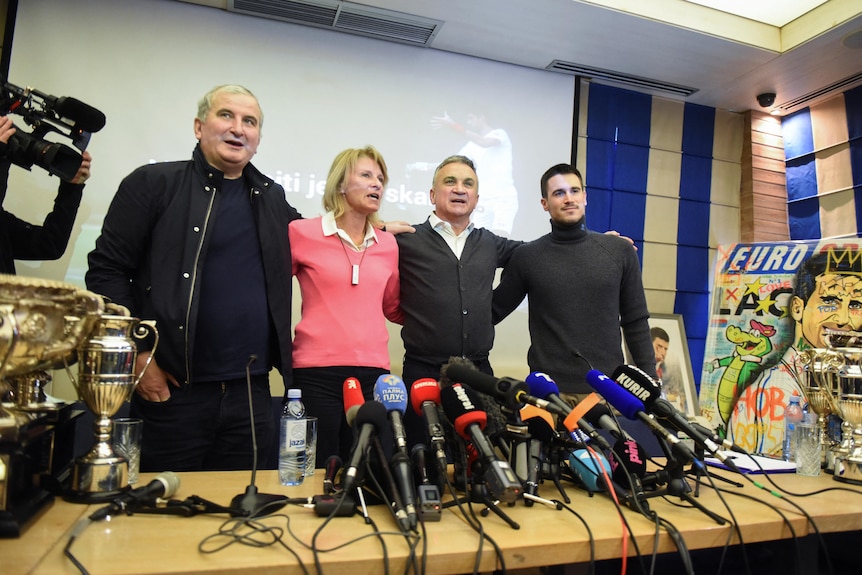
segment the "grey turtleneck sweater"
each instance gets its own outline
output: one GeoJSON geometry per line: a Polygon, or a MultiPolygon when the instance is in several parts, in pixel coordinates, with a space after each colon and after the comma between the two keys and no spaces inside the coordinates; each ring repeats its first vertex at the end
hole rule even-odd
{"type": "Polygon", "coordinates": [[[498,323],[516,308],[525,296],[529,296],[528,305],[531,343],[528,353],[529,369],[548,373],[564,393],[586,393],[592,391],[584,378],[587,371],[597,369],[609,375],[624,361],[620,328],[636,365],[655,378],[654,353],[649,333],[648,314],[637,253],[627,241],[619,237],[590,231],[582,224],[566,227],[552,222],[551,233],[523,246],[515,252],[505,269],[493,299],[493,321],[498,323]]]}

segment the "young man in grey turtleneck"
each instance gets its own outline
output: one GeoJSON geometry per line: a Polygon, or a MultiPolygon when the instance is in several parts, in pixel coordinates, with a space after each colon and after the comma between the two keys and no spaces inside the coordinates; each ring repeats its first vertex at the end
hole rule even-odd
{"type": "Polygon", "coordinates": [[[585,379],[586,372],[593,368],[610,375],[624,360],[621,341],[623,335],[635,364],[655,378],[655,360],[649,332],[648,313],[637,254],[626,239],[613,235],[594,232],[587,229],[585,220],[587,199],[580,172],[569,164],[558,164],[547,170],[541,179],[542,207],[551,216],[551,232],[518,249],[506,267],[493,297],[493,322],[498,323],[510,313],[528,296],[529,326],[531,345],[528,352],[528,363],[531,370],[545,372],[551,376],[564,394],[585,394],[592,391],[585,379]]]}

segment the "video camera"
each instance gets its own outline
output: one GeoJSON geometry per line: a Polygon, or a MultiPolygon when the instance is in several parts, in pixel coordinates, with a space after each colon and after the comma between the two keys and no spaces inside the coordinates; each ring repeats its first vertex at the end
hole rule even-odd
{"type": "Polygon", "coordinates": [[[32,133],[22,132],[18,127],[7,143],[5,156],[13,163],[28,170],[35,164],[66,181],[71,180],[75,175],[82,162],[82,155],[64,144],[48,141],[43,138],[50,132],[55,132],[71,139],[74,147],[83,152],[89,143],[91,134],[104,128],[106,120],[102,112],[74,98],[50,96],[29,87],[24,89],[4,81],[0,90],[0,115],[15,114],[21,115],[26,123],[33,127],[32,133]]]}

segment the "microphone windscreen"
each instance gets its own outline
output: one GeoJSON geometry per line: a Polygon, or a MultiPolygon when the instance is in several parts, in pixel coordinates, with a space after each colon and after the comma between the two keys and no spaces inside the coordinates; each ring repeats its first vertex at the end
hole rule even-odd
{"type": "Polygon", "coordinates": [[[440,405],[440,387],[437,381],[431,378],[423,378],[415,381],[411,388],[410,395],[410,399],[413,409],[417,415],[422,415],[422,404],[427,401],[433,402],[437,405],[440,405]]]}
{"type": "Polygon", "coordinates": [[[373,391],[373,396],[375,400],[383,404],[386,408],[388,412],[393,411],[397,411],[403,415],[407,406],[407,391],[406,386],[401,377],[394,374],[384,374],[377,378],[373,391]]]}
{"type": "Polygon", "coordinates": [[[622,384],[627,388],[643,402],[648,411],[651,406],[652,402],[661,397],[661,387],[659,383],[638,367],[630,365],[619,365],[612,375],[612,379],[622,384]]]}
{"type": "Polygon", "coordinates": [[[555,426],[552,414],[544,409],[526,403],[520,410],[520,416],[522,421],[527,422],[532,419],[540,419],[545,421],[548,427],[549,427],[553,430],[555,426]]]}
{"type": "Polygon", "coordinates": [[[599,394],[628,419],[637,420],[637,413],[645,411],[643,402],[633,395],[627,390],[609,377],[597,370],[590,370],[586,375],[586,381],[599,394]]]}
{"type": "Polygon", "coordinates": [[[53,107],[55,112],[61,117],[74,121],[77,127],[89,132],[96,132],[100,130],[105,126],[106,120],[105,114],[93,107],[74,98],[68,97],[59,97],[53,107]]]}
{"type": "Polygon", "coordinates": [[[628,485],[628,480],[626,474],[619,467],[624,467],[631,474],[642,480],[646,473],[646,461],[647,457],[644,449],[634,439],[620,438],[613,446],[614,457],[615,461],[618,465],[613,465],[613,480],[622,485],[628,485]]]}
{"type": "Polygon", "coordinates": [[[444,413],[460,436],[466,439],[470,438],[467,428],[472,424],[478,424],[482,430],[487,423],[487,414],[478,408],[478,401],[469,388],[455,383],[453,386],[441,389],[441,403],[444,413]]]}
{"type": "Polygon", "coordinates": [[[497,379],[494,377],[479,371],[470,363],[460,362],[447,364],[446,371],[447,377],[454,383],[460,383],[484,394],[494,396],[496,392],[497,383],[497,379]]]}
{"type": "Polygon", "coordinates": [[[530,395],[545,399],[552,395],[559,395],[559,389],[557,385],[550,376],[542,372],[531,372],[525,380],[528,386],[530,395]]]}
{"type": "Polygon", "coordinates": [[[448,362],[442,366],[440,384],[441,390],[451,386],[456,383],[461,383],[468,386],[475,405],[486,413],[487,423],[486,434],[493,439],[506,431],[507,419],[502,412],[500,404],[495,398],[494,390],[488,393],[475,387],[476,377],[480,377],[478,385],[487,387],[493,381],[492,387],[496,388],[496,379],[478,370],[470,360],[454,356],[449,358],[448,362]],[[465,376],[467,381],[461,381],[465,376]]]}
{"type": "Polygon", "coordinates": [[[169,471],[163,471],[153,479],[159,481],[164,485],[164,493],[160,497],[164,499],[172,497],[177,491],[180,485],[180,478],[175,472],[169,471]]]}
{"type": "MultiPolygon", "coordinates": [[[[542,415],[538,414],[532,417],[524,418],[522,412],[522,419],[527,424],[529,433],[532,437],[544,443],[551,443],[556,435],[552,422],[545,419],[542,415]]],[[[540,411],[545,411],[538,408],[534,408],[540,411]]],[[[550,414],[548,414],[549,418],[550,420],[550,414]]]]}
{"type": "Polygon", "coordinates": [[[387,425],[387,410],[381,403],[374,401],[368,401],[360,406],[356,413],[355,421],[355,425],[360,427],[366,424],[371,424],[377,433],[387,425]]]}
{"type": "Polygon", "coordinates": [[[599,487],[598,483],[600,477],[604,486],[603,472],[610,472],[610,465],[605,456],[599,450],[575,449],[569,456],[569,466],[578,478],[579,477],[589,491],[602,491],[604,487],[599,487]]]}
{"type": "Polygon", "coordinates": [[[362,391],[360,381],[354,377],[348,377],[343,384],[343,403],[345,414],[349,411],[351,407],[362,405],[365,401],[362,391]]]}
{"type": "Polygon", "coordinates": [[[449,387],[454,383],[458,383],[454,378],[450,377],[449,370],[456,366],[462,366],[465,368],[476,370],[475,365],[468,359],[456,356],[451,356],[447,362],[441,366],[439,384],[441,388],[449,387]]]}

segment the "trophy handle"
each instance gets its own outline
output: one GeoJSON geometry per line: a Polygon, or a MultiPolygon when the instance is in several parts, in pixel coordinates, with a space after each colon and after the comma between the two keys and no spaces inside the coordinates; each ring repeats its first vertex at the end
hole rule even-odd
{"type": "Polygon", "coordinates": [[[2,378],[7,362],[11,357],[19,338],[19,329],[15,318],[13,306],[0,306],[0,360],[0,378],[2,378]]]}
{"type": "Polygon", "coordinates": [[[136,387],[149,367],[152,361],[158,345],[159,339],[159,335],[155,325],[147,323],[139,323],[135,328],[132,337],[136,339],[143,340],[152,335],[154,342],[146,361],[144,367],[138,375],[135,381],[134,386],[136,387]]]}

